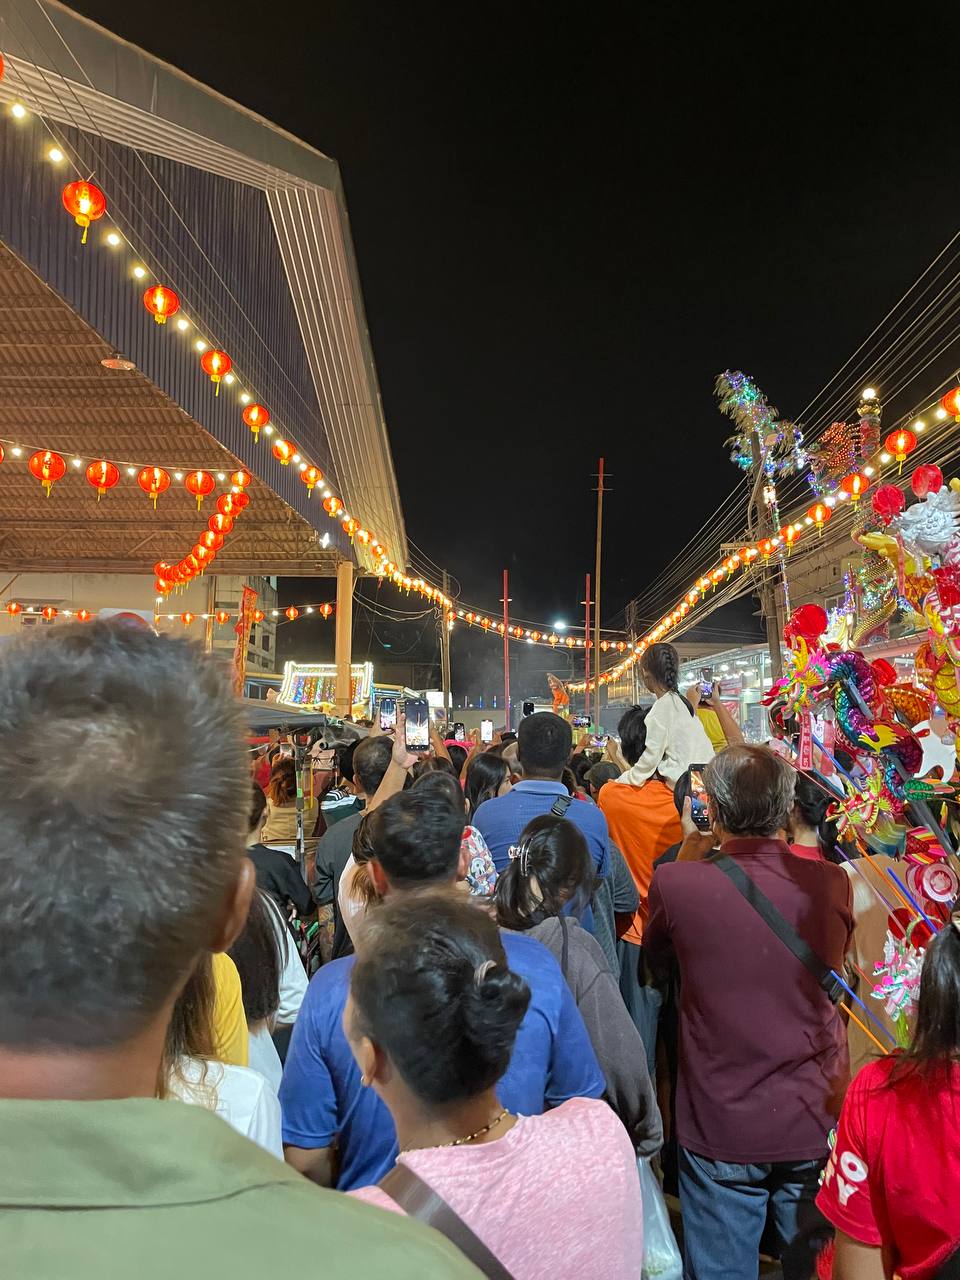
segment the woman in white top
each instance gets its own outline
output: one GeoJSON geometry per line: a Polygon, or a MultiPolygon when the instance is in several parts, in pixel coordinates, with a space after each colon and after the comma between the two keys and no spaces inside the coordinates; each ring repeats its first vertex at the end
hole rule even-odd
{"type": "Polygon", "coordinates": [[[678,683],[680,662],[678,652],[672,644],[659,643],[648,647],[640,661],[641,676],[646,687],[656,698],[645,719],[646,745],[641,757],[616,780],[620,783],[639,787],[655,775],[673,785],[691,766],[705,764],[714,758],[714,749],[692,704],[679,692],[678,683]]]}
{"type": "Polygon", "coordinates": [[[276,1090],[258,1071],[217,1061],[214,1056],[213,1011],[215,992],[210,954],[204,953],[177,1000],[167,1034],[158,1083],[158,1096],[212,1109],[237,1131],[282,1160],[281,1113],[276,1090]]]}

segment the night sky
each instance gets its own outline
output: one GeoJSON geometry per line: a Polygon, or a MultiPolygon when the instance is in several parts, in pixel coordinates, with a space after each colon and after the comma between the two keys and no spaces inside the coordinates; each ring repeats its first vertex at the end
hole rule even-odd
{"type": "MultiPolygon", "coordinates": [[[[514,612],[541,623],[578,617],[585,571],[592,569],[595,464],[602,453],[611,474],[604,576],[607,618],[646,586],[740,478],[722,450],[728,424],[713,408],[713,377],[726,366],[749,371],[786,416],[797,416],[957,229],[955,123],[948,82],[933,73],[956,40],[952,19],[911,14],[897,26],[863,22],[861,6],[807,7],[780,30],[770,8],[743,11],[605,4],[570,11],[546,4],[377,4],[354,0],[298,6],[218,0],[141,3],[81,0],[74,7],[333,155],[341,166],[408,531],[416,546],[456,575],[467,602],[496,610],[503,566],[511,568],[514,612]]],[[[934,383],[930,372],[902,393],[902,412],[934,383]]]]}

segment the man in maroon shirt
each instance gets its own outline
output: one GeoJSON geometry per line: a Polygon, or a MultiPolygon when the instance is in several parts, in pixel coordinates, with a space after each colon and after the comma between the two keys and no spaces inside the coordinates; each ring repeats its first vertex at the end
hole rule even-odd
{"type": "MultiPolygon", "coordinates": [[[[676,959],[680,975],[680,1041],[676,1128],[680,1152],[680,1194],[684,1228],[687,1280],[730,1280],[757,1275],[757,1257],[768,1214],[781,1242],[784,1280],[798,1280],[813,1273],[807,1228],[817,1220],[813,1200],[848,1078],[845,1028],[835,1006],[815,978],[709,858],[658,867],[651,886],[643,949],[655,970],[676,959]]],[[[716,841],[825,964],[840,973],[853,927],[850,880],[837,866],[796,858],[782,838],[793,799],[795,772],[765,747],[735,746],[719,754],[703,773],[716,841]]]]}

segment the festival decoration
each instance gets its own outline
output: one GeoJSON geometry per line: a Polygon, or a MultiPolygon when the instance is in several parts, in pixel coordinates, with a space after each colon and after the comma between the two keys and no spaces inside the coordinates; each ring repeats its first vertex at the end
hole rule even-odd
{"type": "Polygon", "coordinates": [[[943,475],[941,469],[934,464],[923,464],[915,469],[911,478],[911,489],[916,497],[922,499],[927,497],[928,493],[938,493],[943,485],[943,475]]]}
{"type": "Polygon", "coordinates": [[[306,466],[300,473],[300,478],[307,487],[308,495],[312,494],[313,490],[317,484],[323,480],[323,474],[316,466],[306,466]]]}
{"type": "Polygon", "coordinates": [[[840,483],[840,488],[857,504],[862,496],[870,487],[871,482],[867,476],[860,472],[854,472],[843,477],[840,483]]]}
{"type": "Polygon", "coordinates": [[[216,621],[220,626],[226,623],[230,620],[231,614],[227,610],[221,609],[216,611],[215,616],[216,621]]]}
{"type": "Polygon", "coordinates": [[[197,499],[197,511],[201,510],[203,498],[211,493],[215,487],[214,477],[208,472],[201,470],[195,470],[187,474],[184,480],[184,487],[197,499]]]}
{"type": "Polygon", "coordinates": [[[22,607],[17,601],[10,601],[6,606],[6,611],[11,617],[15,617],[22,612],[22,607]]]}
{"type": "Polygon", "coordinates": [[[243,490],[250,485],[252,478],[249,472],[241,469],[231,473],[230,480],[231,486],[235,489],[243,490]]]}
{"type": "Polygon", "coordinates": [[[872,998],[884,1001],[885,1011],[894,1024],[898,1045],[904,1049],[910,1044],[910,1031],[909,1020],[918,1002],[924,953],[912,944],[912,930],[908,929],[907,936],[901,940],[888,930],[884,949],[883,962],[875,965],[874,976],[880,978],[871,991],[872,998]]]}
{"type": "Polygon", "coordinates": [[[917,448],[917,436],[910,430],[903,427],[890,433],[885,440],[885,449],[893,455],[898,464],[898,473],[902,473],[903,463],[908,455],[917,448]]]}
{"type": "Polygon", "coordinates": [[[282,439],[277,439],[274,443],[272,449],[274,455],[283,466],[288,465],[295,451],[293,446],[287,441],[282,439]]]}
{"type": "Polygon", "coordinates": [[[817,502],[807,510],[807,518],[814,522],[818,530],[818,534],[822,536],[823,525],[828,522],[833,513],[831,507],[822,502],[817,502]]]}
{"type": "Polygon", "coordinates": [[[209,376],[211,381],[215,386],[215,394],[219,396],[220,380],[229,373],[232,367],[232,360],[226,352],[216,349],[208,349],[202,354],[200,363],[203,370],[209,376]]]}
{"type": "Polygon", "coordinates": [[[250,429],[257,443],[259,440],[259,431],[270,423],[270,414],[265,407],[257,403],[246,405],[243,411],[243,421],[250,429]]]}
{"type": "Polygon", "coordinates": [[[906,499],[901,489],[895,485],[883,485],[874,492],[871,501],[872,510],[884,525],[889,525],[892,519],[903,511],[906,505],[906,499]]]}
{"type": "Polygon", "coordinates": [[[195,622],[196,615],[189,611],[186,611],[180,614],[180,620],[183,625],[186,626],[190,625],[194,620],[195,622]]]}
{"type": "Polygon", "coordinates": [[[156,509],[158,496],[169,488],[171,481],[170,475],[165,469],[158,467],[145,467],[138,473],[137,482],[141,489],[151,498],[155,510],[156,509]]]}
{"type": "Polygon", "coordinates": [[[262,622],[266,616],[264,611],[258,608],[253,611],[252,616],[253,622],[258,624],[262,622]]]}
{"type": "Polygon", "coordinates": [[[64,207],[74,218],[75,223],[83,229],[81,244],[86,244],[89,227],[92,222],[100,219],[106,211],[106,199],[99,187],[89,181],[74,181],[63,187],[62,200],[64,207]]]}
{"type": "Polygon", "coordinates": [[[750,470],[757,459],[768,478],[786,476],[803,470],[807,461],[801,429],[794,424],[779,419],[777,410],[768,403],[764,395],[750,378],[741,372],[728,370],[717,377],[715,388],[720,412],[731,418],[738,430],[726,443],[731,447],[731,458],[742,470],[750,470]]]}
{"type": "Polygon", "coordinates": [[[29,470],[41,483],[48,498],[54,483],[62,478],[65,473],[66,465],[62,456],[58,453],[48,450],[39,450],[30,457],[28,464],[29,470]]]}
{"type": "Polygon", "coordinates": [[[324,499],[323,506],[327,513],[331,518],[335,518],[343,509],[343,503],[337,498],[332,496],[324,499]]]}
{"type": "Polygon", "coordinates": [[[50,623],[58,614],[58,609],[50,604],[41,609],[41,615],[50,623]]]}
{"type": "Polygon", "coordinates": [[[97,490],[97,501],[99,501],[109,489],[114,487],[119,482],[120,476],[119,469],[111,462],[104,460],[97,460],[88,464],[85,470],[86,481],[97,490]]]}
{"type": "Polygon", "coordinates": [[[143,296],[143,302],[145,307],[153,316],[158,325],[166,324],[166,320],[180,310],[180,300],[178,295],[171,289],[159,284],[146,290],[143,296]]]}
{"type": "Polygon", "coordinates": [[[299,615],[299,609],[295,606],[291,605],[284,611],[286,616],[289,621],[294,621],[299,615]]]}
{"type": "Polygon", "coordinates": [[[940,403],[943,409],[957,421],[960,422],[960,386],[954,388],[941,398],[940,403]]]}
{"type": "Polygon", "coordinates": [[[234,522],[232,517],[220,511],[210,516],[208,520],[208,529],[222,536],[226,536],[232,531],[234,522]]]}
{"type": "Polygon", "coordinates": [[[880,408],[875,400],[862,402],[858,410],[858,421],[853,423],[837,422],[830,424],[818,440],[809,450],[811,469],[809,478],[815,493],[821,496],[834,492],[843,476],[862,469],[876,450],[879,439],[880,408]]]}

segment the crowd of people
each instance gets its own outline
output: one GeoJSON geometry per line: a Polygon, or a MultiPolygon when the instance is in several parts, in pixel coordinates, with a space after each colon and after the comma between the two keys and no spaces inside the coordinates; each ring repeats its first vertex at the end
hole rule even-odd
{"type": "Polygon", "coordinates": [[[106,622],[44,629],[6,647],[0,661],[0,710],[8,785],[0,793],[0,858],[4,887],[0,944],[0,1249],[12,1276],[258,1277],[283,1265],[334,1276],[653,1279],[658,1263],[649,1210],[660,1185],[678,1200],[684,1276],[691,1280],[748,1280],[767,1256],[788,1280],[933,1280],[960,1247],[960,1197],[954,1190],[960,1134],[960,917],[947,913],[927,945],[910,1047],[886,1052],[865,979],[882,948],[876,903],[837,842],[822,786],[764,745],[747,745],[721,701],[679,689],[677,650],[654,644],[641,662],[653,706],[627,709],[601,757],[556,714],[534,713],[490,743],[449,744],[434,730],[428,752],[408,752],[402,727],[339,748],[325,782],[303,781],[285,744],[251,757],[238,705],[210,659],[183,641],[106,622]],[[303,873],[290,851],[303,825],[318,838],[303,873]],[[307,972],[303,938],[326,922],[329,937],[307,972]],[[702,779],[707,821],[694,822],[692,778],[702,779]],[[858,1019],[838,998],[860,990],[858,1019]]]}

